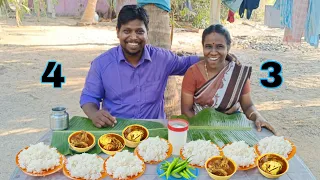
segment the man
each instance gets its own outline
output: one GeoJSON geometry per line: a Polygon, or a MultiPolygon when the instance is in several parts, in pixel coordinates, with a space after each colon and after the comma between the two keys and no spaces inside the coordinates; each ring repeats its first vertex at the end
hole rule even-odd
{"type": "Polygon", "coordinates": [[[98,127],[113,126],[116,122],[115,117],[146,119],[165,119],[164,106],[164,93],[167,80],[170,75],[183,75],[190,66],[199,61],[199,57],[195,56],[184,57],[180,57],[168,50],[146,45],[149,19],[146,11],[142,8],[135,5],[127,5],[122,8],[118,16],[117,29],[117,36],[120,42],[120,45],[107,51],[95,59],[92,63],[86,79],[85,85],[81,95],[80,102],[82,108],[86,115],[92,120],[94,125],[98,127]],[[102,107],[100,110],[100,103],[102,100],[102,107]]]}

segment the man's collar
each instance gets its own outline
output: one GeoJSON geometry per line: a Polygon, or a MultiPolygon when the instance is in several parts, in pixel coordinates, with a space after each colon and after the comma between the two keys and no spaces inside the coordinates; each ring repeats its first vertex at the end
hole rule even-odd
{"type": "MultiPolygon", "coordinates": [[[[142,56],[140,60],[144,60],[143,61],[147,60],[151,62],[152,62],[152,60],[150,56],[149,50],[148,49],[146,44],[144,47],[142,56]]],[[[125,61],[126,61],[126,59],[124,55],[123,50],[120,44],[118,47],[118,62],[125,61]]]]}

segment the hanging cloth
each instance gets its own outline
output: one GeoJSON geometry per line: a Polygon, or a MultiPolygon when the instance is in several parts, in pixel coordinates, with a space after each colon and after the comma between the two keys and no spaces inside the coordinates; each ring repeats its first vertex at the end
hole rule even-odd
{"type": "Polygon", "coordinates": [[[238,11],[240,7],[242,2],[244,1],[242,0],[224,0],[222,1],[229,9],[230,10],[235,13],[236,12],[238,11]]]}
{"type": "Polygon", "coordinates": [[[185,4],[187,8],[191,11],[193,11],[191,3],[191,0],[186,0],[186,3],[185,4]]]}
{"type": "Polygon", "coordinates": [[[281,25],[283,26],[291,29],[292,27],[292,16],[293,0],[277,0],[274,6],[276,9],[280,10],[280,15],[281,25]]]}
{"type": "Polygon", "coordinates": [[[233,23],[234,21],[234,11],[233,13],[230,9],[229,11],[227,21],[230,21],[228,22],[233,23]]]}
{"type": "Polygon", "coordinates": [[[246,17],[247,15],[247,19],[250,19],[251,15],[253,10],[258,8],[259,6],[259,4],[260,0],[243,0],[243,2],[242,2],[239,10],[239,14],[242,19],[244,15],[244,11],[246,10],[247,12],[246,17]]]}
{"type": "Polygon", "coordinates": [[[318,0],[309,0],[309,9],[307,14],[307,18],[305,28],[305,40],[311,45],[315,47],[318,47],[319,43],[320,27],[320,13],[319,9],[320,5],[320,1],[318,0]]]}
{"type": "Polygon", "coordinates": [[[276,1],[273,6],[274,7],[278,10],[280,10],[280,4],[281,0],[276,0],[276,1]]]}
{"type": "Polygon", "coordinates": [[[170,12],[171,9],[170,0],[137,0],[137,4],[142,7],[149,4],[154,4],[159,8],[165,10],[165,11],[170,12]]]}
{"type": "Polygon", "coordinates": [[[295,0],[293,1],[292,16],[292,23],[291,21],[292,28],[285,28],[284,38],[283,41],[289,43],[300,43],[302,38],[306,22],[307,15],[308,11],[309,4],[309,0],[295,0]]]}

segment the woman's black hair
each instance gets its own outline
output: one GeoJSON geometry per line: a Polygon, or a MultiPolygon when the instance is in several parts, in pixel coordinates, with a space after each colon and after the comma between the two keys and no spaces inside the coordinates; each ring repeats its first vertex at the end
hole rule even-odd
{"type": "Polygon", "coordinates": [[[204,41],[206,36],[212,33],[218,33],[224,36],[225,37],[228,48],[230,48],[231,44],[231,37],[229,32],[223,25],[219,24],[216,24],[212,25],[207,28],[203,31],[202,38],[202,45],[204,45],[204,41]]]}
{"type": "Polygon", "coordinates": [[[118,17],[117,24],[117,28],[120,29],[122,27],[120,26],[126,24],[130,21],[138,19],[144,22],[146,28],[148,31],[149,16],[148,18],[147,12],[143,8],[136,5],[125,5],[120,11],[118,17]]]}

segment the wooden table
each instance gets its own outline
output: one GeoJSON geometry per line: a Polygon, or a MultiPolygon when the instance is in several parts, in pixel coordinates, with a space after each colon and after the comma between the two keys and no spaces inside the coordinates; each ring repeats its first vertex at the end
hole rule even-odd
{"type": "MultiPolygon", "coordinates": [[[[296,155],[289,161],[289,169],[287,173],[279,178],[279,180],[316,180],[315,176],[311,172],[302,160],[296,155]]],[[[68,178],[63,175],[62,170],[54,174],[50,175],[46,177],[33,177],[26,175],[17,167],[16,167],[10,178],[12,180],[38,180],[42,179],[51,180],[64,180],[68,178]]],[[[268,179],[261,175],[257,168],[246,171],[237,171],[235,175],[230,180],[261,180],[268,179]]],[[[138,179],[145,180],[160,180],[157,174],[156,169],[156,165],[151,165],[147,164],[146,173],[138,179]]],[[[52,132],[50,131],[42,137],[38,142],[43,142],[49,145],[51,142],[52,132]]],[[[209,180],[211,179],[208,175],[205,169],[200,169],[200,173],[197,179],[202,180],[209,180]]],[[[257,136],[261,139],[267,136],[271,136],[273,134],[264,128],[261,132],[256,132],[257,136]]],[[[108,157],[108,155],[104,154],[98,154],[104,159],[108,157]]],[[[108,177],[104,179],[112,179],[108,177]]],[[[299,151],[299,146],[296,150],[299,151]]]]}

